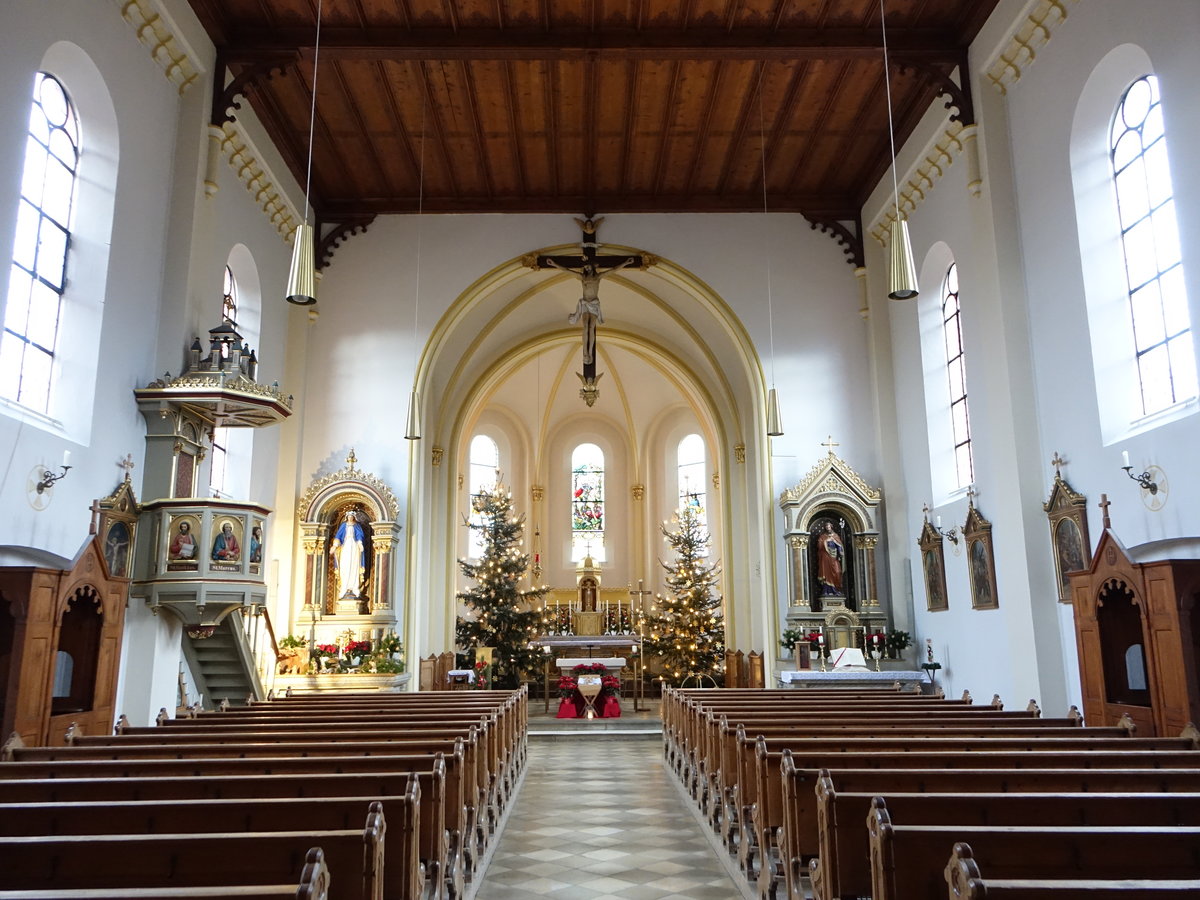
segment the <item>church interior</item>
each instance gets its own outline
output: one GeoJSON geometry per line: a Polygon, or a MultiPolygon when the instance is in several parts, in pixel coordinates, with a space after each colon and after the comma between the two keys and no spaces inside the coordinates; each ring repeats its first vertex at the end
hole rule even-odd
{"type": "MultiPolygon", "coordinates": [[[[673,524],[689,506],[709,535],[700,560],[720,567],[714,617],[723,655],[694,681],[775,687],[835,650],[888,648],[868,664],[956,696],[967,690],[1110,726],[1127,715],[1142,734],[1175,735],[1200,713],[1200,619],[1193,618],[1200,532],[1190,448],[1200,428],[1192,309],[1200,316],[1200,171],[1186,163],[1200,108],[1186,93],[1200,77],[1200,8],[1189,0],[887,0],[860,0],[589,4],[403,0],[12,0],[0,39],[0,246],[13,248],[1,346],[0,694],[4,730],[31,744],[59,743],[71,723],[91,734],[153,724],[161,710],[244,702],[335,670],[360,642],[389,647],[370,676],[406,693],[442,687],[456,651],[471,586],[459,560],[480,560],[483,495],[506,494],[520,527],[521,589],[538,589],[536,637],[638,654],[641,626],[670,592],[673,524]]],[[[678,681],[646,655],[636,680],[652,693],[678,681]]],[[[540,661],[523,682],[548,693],[540,661]]]]}

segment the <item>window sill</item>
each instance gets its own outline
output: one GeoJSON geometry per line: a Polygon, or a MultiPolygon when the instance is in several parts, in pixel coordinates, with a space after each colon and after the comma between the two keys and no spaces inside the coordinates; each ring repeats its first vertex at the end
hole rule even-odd
{"type": "Polygon", "coordinates": [[[66,429],[61,421],[34,410],[6,397],[0,397],[0,413],[42,429],[66,437],[66,429]]]}
{"type": "Polygon", "coordinates": [[[1154,413],[1132,420],[1124,431],[1113,440],[1106,442],[1107,446],[1143,433],[1194,414],[1200,409],[1200,397],[1193,396],[1154,413]]]}

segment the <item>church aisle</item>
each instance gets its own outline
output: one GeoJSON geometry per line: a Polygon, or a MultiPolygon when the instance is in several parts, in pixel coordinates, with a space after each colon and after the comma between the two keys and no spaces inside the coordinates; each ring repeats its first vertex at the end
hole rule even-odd
{"type": "Polygon", "coordinates": [[[685,807],[662,762],[662,743],[643,740],[608,741],[590,745],[586,740],[530,741],[526,777],[475,900],[511,900],[547,896],[561,900],[740,900],[742,894],[726,872],[693,814],[685,807]]]}

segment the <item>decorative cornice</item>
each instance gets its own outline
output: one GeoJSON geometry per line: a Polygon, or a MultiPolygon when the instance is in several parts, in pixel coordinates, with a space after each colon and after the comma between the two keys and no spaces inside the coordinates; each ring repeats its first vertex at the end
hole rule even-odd
{"type": "Polygon", "coordinates": [[[150,56],[163,68],[166,78],[176,85],[180,96],[198,79],[201,67],[194,61],[187,48],[180,45],[180,41],[171,29],[158,0],[115,0],[122,16],[133,29],[139,41],[150,49],[150,56]]]}
{"type": "Polygon", "coordinates": [[[290,241],[299,223],[299,214],[277,185],[277,180],[264,163],[248,137],[236,121],[222,123],[221,130],[224,135],[220,145],[221,151],[236,174],[270,222],[285,239],[290,241]]]}
{"type": "Polygon", "coordinates": [[[384,502],[386,516],[389,521],[396,521],[399,516],[398,502],[390,488],[380,479],[371,473],[366,473],[350,465],[316,480],[309,487],[297,505],[297,516],[302,520],[307,521],[306,517],[316,497],[333,485],[341,485],[352,489],[357,485],[368,489],[384,502]]]}
{"type": "Polygon", "coordinates": [[[848,464],[831,451],[826,457],[820,460],[797,486],[785,490],[780,496],[780,505],[797,502],[803,498],[820,479],[825,479],[821,489],[842,493],[846,484],[851,484],[867,501],[879,501],[881,497],[880,491],[872,487],[848,464]]]}
{"type": "MultiPolygon", "coordinates": [[[[907,215],[916,210],[936,181],[942,177],[964,147],[963,133],[965,126],[958,122],[948,121],[943,131],[935,135],[923,152],[919,161],[899,185],[901,205],[907,215]]],[[[896,220],[898,214],[895,203],[889,203],[870,228],[869,233],[881,246],[886,247],[892,222],[896,220]]]]}
{"type": "Polygon", "coordinates": [[[1008,87],[1018,81],[1036,58],[1037,51],[1048,43],[1052,34],[1067,18],[1067,5],[1078,0],[1029,0],[1008,42],[986,66],[985,73],[988,80],[1001,94],[1006,94],[1008,87]]]}

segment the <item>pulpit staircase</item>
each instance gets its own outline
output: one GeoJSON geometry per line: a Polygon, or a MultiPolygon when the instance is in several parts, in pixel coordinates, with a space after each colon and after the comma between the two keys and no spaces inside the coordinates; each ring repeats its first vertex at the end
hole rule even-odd
{"type": "Polygon", "coordinates": [[[194,679],[196,689],[202,697],[204,709],[215,709],[224,699],[234,706],[244,706],[249,695],[262,700],[265,695],[250,639],[243,626],[243,618],[237,610],[220,621],[211,636],[200,638],[183,635],[183,652],[194,679]]]}

